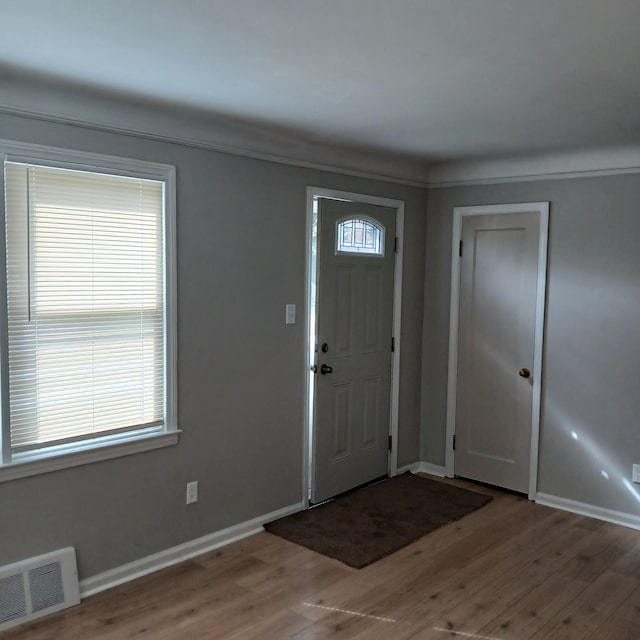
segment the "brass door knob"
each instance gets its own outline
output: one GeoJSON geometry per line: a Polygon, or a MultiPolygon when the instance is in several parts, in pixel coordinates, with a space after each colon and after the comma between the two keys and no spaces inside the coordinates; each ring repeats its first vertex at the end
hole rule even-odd
{"type": "Polygon", "coordinates": [[[531,374],[530,370],[527,368],[523,368],[519,370],[518,375],[524,378],[529,378],[531,374]]]}

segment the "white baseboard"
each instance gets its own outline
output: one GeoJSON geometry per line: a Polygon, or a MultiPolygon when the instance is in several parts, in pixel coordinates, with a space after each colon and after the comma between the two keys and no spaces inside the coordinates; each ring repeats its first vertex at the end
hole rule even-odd
{"type": "Polygon", "coordinates": [[[541,493],[537,493],[534,501],[538,504],[555,508],[616,524],[635,529],[640,529],[640,516],[633,514],[617,511],[547,494],[541,493]]]}
{"type": "Polygon", "coordinates": [[[424,473],[441,477],[445,477],[445,467],[422,461],[419,461],[414,463],[398,468],[396,473],[399,475],[408,471],[412,473],[424,473]]]}
{"type": "Polygon", "coordinates": [[[186,560],[258,533],[264,530],[262,525],[273,520],[301,511],[304,507],[304,503],[300,502],[219,531],[195,539],[115,568],[80,581],[80,597],[84,598],[167,567],[174,565],[186,560]]]}

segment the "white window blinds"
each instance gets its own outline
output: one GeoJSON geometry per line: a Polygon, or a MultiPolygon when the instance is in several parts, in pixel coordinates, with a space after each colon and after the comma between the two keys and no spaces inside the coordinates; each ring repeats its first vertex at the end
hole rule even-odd
{"type": "Polygon", "coordinates": [[[164,260],[163,248],[164,182],[9,162],[5,164],[10,435],[11,450],[17,452],[135,429],[161,427],[164,422],[165,357],[164,260]]]}

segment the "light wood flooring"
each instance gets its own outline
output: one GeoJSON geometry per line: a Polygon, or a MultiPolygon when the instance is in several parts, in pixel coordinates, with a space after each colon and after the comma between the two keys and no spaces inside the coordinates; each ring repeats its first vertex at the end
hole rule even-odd
{"type": "Polygon", "coordinates": [[[536,505],[521,497],[457,481],[451,482],[496,496],[489,505],[452,524],[431,533],[407,547],[359,571],[265,532],[84,600],[81,605],[33,623],[0,633],[1,640],[111,640],[140,639],[167,640],[334,639],[383,640],[510,639],[640,639],[640,532],[536,505]]]}

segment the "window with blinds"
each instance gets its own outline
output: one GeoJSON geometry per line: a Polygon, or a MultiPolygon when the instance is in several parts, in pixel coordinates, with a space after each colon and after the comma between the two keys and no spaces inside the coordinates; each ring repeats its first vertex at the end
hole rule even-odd
{"type": "Polygon", "coordinates": [[[8,399],[9,434],[4,439],[12,455],[75,443],[91,443],[110,435],[143,433],[148,434],[166,429],[166,394],[165,181],[42,165],[34,163],[5,161],[5,204],[8,382],[4,397],[8,399]]]}

